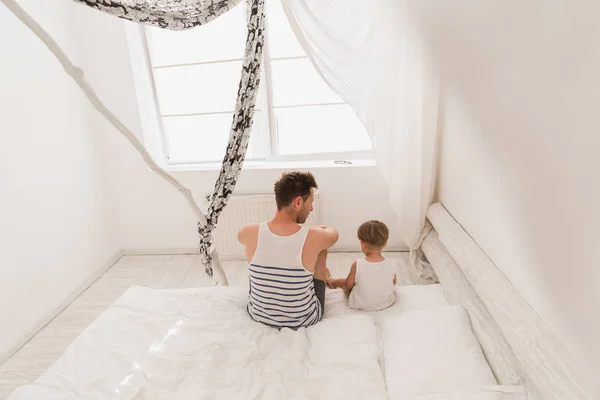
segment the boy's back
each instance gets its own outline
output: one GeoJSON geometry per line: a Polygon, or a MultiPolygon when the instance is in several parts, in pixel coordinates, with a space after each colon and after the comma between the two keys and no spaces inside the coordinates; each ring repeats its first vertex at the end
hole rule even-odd
{"type": "Polygon", "coordinates": [[[386,258],[378,262],[370,262],[364,259],[357,260],[356,264],[355,285],[350,292],[347,305],[351,308],[371,311],[382,310],[392,305],[395,300],[394,285],[394,277],[396,273],[396,262],[390,258],[386,258]]]}

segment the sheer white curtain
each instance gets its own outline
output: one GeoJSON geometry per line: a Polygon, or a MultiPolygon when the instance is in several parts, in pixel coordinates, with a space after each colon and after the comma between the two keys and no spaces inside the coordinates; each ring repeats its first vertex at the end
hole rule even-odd
{"type": "Polygon", "coordinates": [[[427,59],[420,36],[411,23],[410,17],[399,0],[281,0],[293,31],[317,69],[332,89],[353,106],[373,139],[377,163],[389,187],[390,201],[397,215],[403,240],[410,247],[412,261],[425,277],[431,276],[432,270],[422,262],[419,249],[425,232],[426,210],[432,199],[435,180],[439,86],[439,79],[436,71],[427,59]]]}

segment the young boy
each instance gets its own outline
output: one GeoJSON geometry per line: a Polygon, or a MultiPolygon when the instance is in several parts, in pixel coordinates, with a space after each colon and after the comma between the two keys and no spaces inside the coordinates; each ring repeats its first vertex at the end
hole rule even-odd
{"type": "Polygon", "coordinates": [[[327,278],[327,286],[333,289],[342,288],[348,296],[348,304],[349,308],[371,311],[381,310],[393,305],[395,298],[394,288],[396,283],[396,264],[393,259],[385,258],[381,253],[389,238],[389,231],[386,225],[378,221],[373,220],[363,223],[358,230],[358,238],[365,257],[354,262],[347,277],[339,279],[327,278]]]}

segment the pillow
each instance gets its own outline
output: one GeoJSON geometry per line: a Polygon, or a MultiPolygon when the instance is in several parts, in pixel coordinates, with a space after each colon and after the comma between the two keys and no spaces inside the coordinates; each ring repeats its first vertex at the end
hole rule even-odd
{"type": "Polygon", "coordinates": [[[383,323],[383,347],[386,383],[390,400],[409,400],[419,396],[433,395],[439,393],[450,393],[479,386],[498,385],[493,374],[471,329],[469,318],[462,306],[454,305],[407,312],[397,316],[386,318],[383,323]]]}
{"type": "Polygon", "coordinates": [[[435,394],[424,396],[420,396],[411,400],[527,400],[527,394],[524,388],[520,386],[507,386],[495,385],[493,386],[484,386],[463,390],[449,394],[435,394]]]}

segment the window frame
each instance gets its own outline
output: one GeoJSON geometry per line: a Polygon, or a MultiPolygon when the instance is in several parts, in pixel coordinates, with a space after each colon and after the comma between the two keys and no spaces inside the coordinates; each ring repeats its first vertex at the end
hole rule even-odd
{"type": "MultiPolygon", "coordinates": [[[[171,161],[169,143],[163,124],[163,116],[160,111],[154,75],[155,69],[244,61],[242,58],[200,62],[154,67],[151,62],[149,36],[145,25],[127,24],[126,28],[134,81],[141,121],[144,143],[155,160],[163,166],[178,169],[196,165],[202,168],[221,165],[215,160],[171,161]]],[[[262,115],[265,131],[252,131],[252,158],[246,158],[247,162],[255,162],[262,165],[271,162],[275,164],[298,161],[349,161],[374,160],[375,152],[373,148],[366,150],[326,152],[317,153],[286,155],[279,154],[278,134],[275,113],[276,108],[293,108],[307,106],[340,105],[350,105],[345,101],[274,107],[273,93],[272,62],[278,60],[310,59],[307,55],[271,58],[269,43],[269,35],[267,30],[263,51],[263,62],[261,70],[261,82],[256,110],[266,111],[262,115]]],[[[233,111],[194,113],[188,115],[211,115],[234,112],[233,111]]],[[[222,156],[215,157],[220,160],[222,156]]]]}

